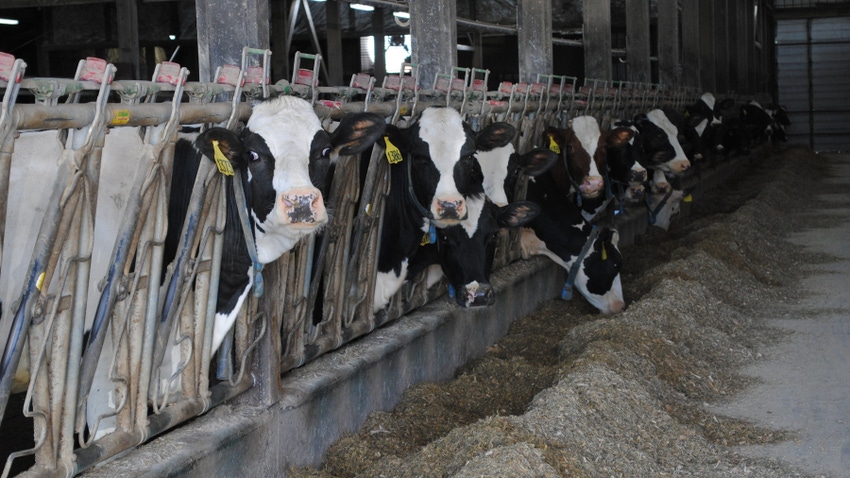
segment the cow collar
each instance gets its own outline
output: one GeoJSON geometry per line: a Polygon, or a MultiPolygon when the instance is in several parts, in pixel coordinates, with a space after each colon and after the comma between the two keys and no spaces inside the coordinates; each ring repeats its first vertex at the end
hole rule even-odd
{"type": "Polygon", "coordinates": [[[595,226],[594,226],[577,258],[575,260],[570,267],[561,295],[562,300],[570,300],[572,297],[572,288],[579,271],[582,263],[599,234],[599,229],[595,226]]]}
{"type": "Polygon", "coordinates": [[[247,250],[252,262],[253,288],[254,297],[262,296],[264,289],[264,283],[262,275],[263,264],[259,260],[254,235],[249,218],[246,197],[251,194],[250,186],[250,182],[247,182],[247,191],[243,183],[240,170],[233,178],[234,193],[241,226],[246,244],[247,250]]]}
{"type": "Polygon", "coordinates": [[[561,158],[564,165],[565,170],[567,178],[571,185],[574,189],[576,193],[576,203],[578,207],[582,207],[582,199],[581,195],[580,186],[572,177],[569,171],[569,167],[566,150],[561,153],[561,158]]]}
{"type": "Polygon", "coordinates": [[[658,214],[667,202],[672,195],[673,190],[671,187],[662,199],[655,208],[652,207],[651,202],[651,195],[649,194],[647,195],[646,200],[647,207],[649,210],[649,224],[655,224],[656,220],[658,214]]]}

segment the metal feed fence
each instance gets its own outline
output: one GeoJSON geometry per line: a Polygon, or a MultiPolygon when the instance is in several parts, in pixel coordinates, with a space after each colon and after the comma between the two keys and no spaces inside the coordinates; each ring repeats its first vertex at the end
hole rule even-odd
{"type": "MultiPolygon", "coordinates": [[[[365,182],[359,181],[359,157],[340,157],[326,202],[335,215],[320,236],[306,239],[262,272],[266,290],[256,287],[244,303],[232,332],[215,355],[210,351],[224,229],[225,181],[210,161],[203,162],[195,184],[177,255],[172,265],[163,262],[170,174],[180,126],[217,125],[233,128],[250,116],[252,104],[275,95],[298,95],[310,101],[327,130],[347,112],[370,111],[383,115],[389,123],[405,126],[423,109],[437,104],[456,108],[476,130],[494,121],[508,121],[518,128],[514,147],[522,153],[535,146],[545,126],[565,126],[571,116],[593,114],[605,128],[614,119],[664,105],[679,109],[700,95],[693,89],[588,80],[577,86],[575,78],[541,74],[535,83],[502,83],[496,91],[486,91],[487,70],[456,69],[435,79],[435,89],[420,89],[417,65],[403,64],[402,74],[387,76],[380,85],[367,74],[354,75],[348,86],[318,87],[319,56],[297,53],[294,78],[271,84],[267,69],[270,52],[245,48],[241,66],[222,66],[211,83],[186,82],[187,69],[163,62],[150,81],[112,81],[116,68],[97,58],[83,59],[73,79],[26,78],[24,61],[0,55],[0,88],[4,92],[0,122],[0,237],[4,258],[23,257],[22,271],[0,263],[12,295],[3,298],[0,334],[0,420],[11,415],[10,397],[23,397],[23,407],[15,411],[33,423],[32,447],[23,443],[5,459],[2,477],[25,461],[33,473],[49,476],[72,476],[203,413],[261,383],[278,384],[280,375],[391,321],[445,293],[443,282],[428,288],[424,273],[408,282],[383,311],[371,313],[383,209],[388,191],[388,167],[379,144],[372,149],[365,182]],[[15,146],[36,131],[45,131],[61,145],[55,166],[40,182],[52,185],[35,240],[26,241],[32,249],[17,253],[19,231],[6,228],[7,212],[23,205],[9,201],[15,146]],[[129,131],[138,140],[136,150],[123,150],[120,168],[131,178],[120,218],[103,218],[114,198],[100,196],[102,169],[111,166],[103,156],[111,137],[129,131]],[[273,343],[274,363],[261,363],[253,358],[259,342],[273,343]],[[86,417],[87,403],[94,400],[108,401],[113,412],[86,417]],[[119,223],[104,245],[96,236],[100,221],[119,223]],[[109,250],[104,273],[93,270],[94,257],[109,250]],[[21,92],[32,96],[32,102],[17,102],[21,92]],[[172,376],[168,363],[179,364],[172,376]]],[[[520,259],[517,233],[503,233],[497,251],[496,268],[520,259]]]]}

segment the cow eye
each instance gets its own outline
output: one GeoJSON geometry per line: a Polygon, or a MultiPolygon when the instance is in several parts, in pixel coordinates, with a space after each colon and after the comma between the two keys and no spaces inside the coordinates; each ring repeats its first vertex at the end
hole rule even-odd
{"type": "Polygon", "coordinates": [[[253,161],[257,161],[259,160],[259,156],[257,152],[252,150],[250,153],[252,160],[253,161]]]}
{"type": "Polygon", "coordinates": [[[322,151],[322,157],[329,157],[332,149],[331,147],[325,147],[322,151]]]}

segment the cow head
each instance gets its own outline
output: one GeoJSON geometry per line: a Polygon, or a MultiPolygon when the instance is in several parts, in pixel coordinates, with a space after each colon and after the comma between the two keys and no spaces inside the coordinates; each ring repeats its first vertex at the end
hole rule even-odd
{"type": "Polygon", "coordinates": [[[703,159],[706,155],[721,154],[726,150],[726,141],[728,126],[722,122],[723,112],[734,105],[734,100],[730,98],[718,102],[712,93],[706,92],[693,104],[686,108],[685,115],[687,122],[687,126],[694,129],[696,141],[694,159],[703,159]]]}
{"type": "Polygon", "coordinates": [[[475,135],[470,126],[463,122],[458,111],[447,107],[429,107],[423,111],[417,120],[408,128],[402,129],[391,126],[387,127],[387,141],[398,149],[410,172],[411,186],[416,200],[424,208],[433,224],[438,228],[458,224],[469,215],[467,201],[471,198],[483,201],[483,177],[480,165],[475,156],[476,150],[475,135]]]}
{"type": "Polygon", "coordinates": [[[580,116],[571,120],[569,129],[548,128],[544,132],[544,141],[552,151],[560,154],[564,159],[566,166],[556,164],[551,172],[564,191],[571,185],[573,189],[577,188],[582,197],[590,199],[599,197],[605,188],[604,173],[608,168],[607,151],[614,148],[620,148],[627,144],[634,133],[629,128],[618,128],[608,131],[600,130],[597,120],[591,116],[580,116]]]}
{"type": "Polygon", "coordinates": [[[255,106],[252,115],[240,136],[223,128],[211,128],[197,137],[196,145],[205,156],[213,160],[217,156],[216,148],[237,169],[243,170],[250,191],[249,206],[254,224],[258,258],[261,263],[271,262],[292,248],[299,239],[316,231],[327,223],[328,217],[320,187],[324,187],[324,175],[330,163],[340,155],[356,154],[371,146],[384,130],[386,124],[380,115],[363,113],[346,117],[332,134],[325,132],[310,103],[296,97],[282,96],[255,106]]]}
{"type": "Polygon", "coordinates": [[[436,239],[436,247],[440,265],[451,286],[456,302],[462,307],[489,306],[495,302],[495,295],[489,280],[500,230],[504,228],[518,228],[539,215],[539,207],[534,203],[523,201],[499,206],[488,200],[483,203],[482,208],[472,207],[466,220],[458,225],[437,229],[436,239]]]}
{"type": "Polygon", "coordinates": [[[651,169],[659,169],[667,173],[678,175],[682,174],[689,169],[691,164],[684,151],[678,139],[678,129],[667,117],[662,109],[655,109],[646,114],[636,115],[635,122],[641,137],[642,152],[641,157],[645,166],[651,169]]]}
{"type": "Polygon", "coordinates": [[[621,312],[625,306],[620,275],[623,258],[618,248],[619,234],[615,229],[607,228],[602,228],[593,243],[587,255],[583,258],[574,284],[581,294],[595,307],[604,314],[608,314],[621,312]]]}

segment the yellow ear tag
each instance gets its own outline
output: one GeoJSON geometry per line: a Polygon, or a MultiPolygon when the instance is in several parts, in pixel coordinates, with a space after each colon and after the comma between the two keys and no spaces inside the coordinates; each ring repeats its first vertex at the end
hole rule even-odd
{"type": "Polygon", "coordinates": [[[683,199],[683,202],[688,203],[692,202],[693,200],[693,198],[691,194],[687,194],[683,199]]]}
{"type": "Polygon", "coordinates": [[[37,290],[41,291],[42,288],[44,284],[45,275],[44,271],[38,276],[36,286],[37,290]]]}
{"type": "Polygon", "coordinates": [[[222,153],[219,146],[219,142],[214,140],[212,142],[214,150],[214,159],[218,168],[219,172],[227,176],[234,176],[234,171],[231,164],[229,159],[222,153]]]}
{"type": "Polygon", "coordinates": [[[429,244],[431,243],[430,238],[428,233],[425,233],[420,243],[420,246],[424,246],[429,244]]]}
{"type": "Polygon", "coordinates": [[[393,144],[392,144],[387,136],[384,136],[385,143],[386,147],[385,146],[387,160],[389,164],[395,164],[399,163],[403,161],[403,157],[399,149],[393,144]]]}
{"type": "Polygon", "coordinates": [[[607,252],[604,244],[602,245],[601,256],[603,261],[607,260],[607,252]]]}
{"type": "Polygon", "coordinates": [[[549,149],[557,154],[561,153],[560,147],[552,136],[549,136],[549,142],[550,140],[549,149]]]}

